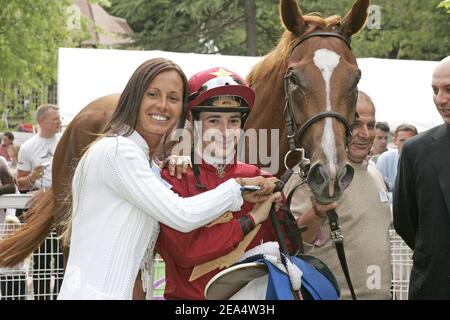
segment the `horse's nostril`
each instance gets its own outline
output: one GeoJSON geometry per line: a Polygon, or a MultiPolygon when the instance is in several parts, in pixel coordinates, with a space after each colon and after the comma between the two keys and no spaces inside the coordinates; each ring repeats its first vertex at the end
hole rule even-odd
{"type": "Polygon", "coordinates": [[[340,168],[338,175],[338,180],[339,186],[341,191],[344,191],[350,184],[353,178],[354,173],[354,169],[351,165],[347,164],[344,166],[340,168]]]}
{"type": "Polygon", "coordinates": [[[324,184],[325,184],[327,176],[327,175],[321,164],[318,164],[313,166],[310,170],[308,177],[308,181],[314,185],[316,186],[320,186],[324,184]]]}
{"type": "Polygon", "coordinates": [[[325,181],[325,179],[320,168],[321,167],[316,167],[314,171],[313,170],[313,175],[312,177],[317,184],[323,184],[325,181]]]}

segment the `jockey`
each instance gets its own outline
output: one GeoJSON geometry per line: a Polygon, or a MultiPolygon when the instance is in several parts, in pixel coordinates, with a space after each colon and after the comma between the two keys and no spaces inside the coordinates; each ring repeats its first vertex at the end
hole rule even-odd
{"type": "MultiPolygon", "coordinates": [[[[180,179],[170,176],[168,168],[162,171],[162,177],[172,185],[172,190],[183,197],[193,196],[214,188],[231,177],[251,177],[259,175],[269,176],[257,167],[237,161],[236,151],[242,127],[248,114],[253,106],[255,95],[253,90],[244,84],[244,80],[238,75],[224,68],[213,68],[195,74],[189,81],[189,107],[196,139],[192,151],[193,169],[180,179]]],[[[207,225],[188,233],[182,233],[160,223],[160,236],[156,245],[156,249],[165,261],[166,271],[166,283],[164,297],[168,299],[205,299],[204,292],[205,286],[212,277],[225,268],[231,266],[248,250],[264,242],[275,241],[276,237],[270,218],[257,226],[247,214],[252,208],[253,204],[245,202],[240,211],[227,213],[207,225]]],[[[283,220],[285,212],[278,211],[279,218],[283,220]]],[[[287,241],[290,250],[292,245],[287,241]]]]}

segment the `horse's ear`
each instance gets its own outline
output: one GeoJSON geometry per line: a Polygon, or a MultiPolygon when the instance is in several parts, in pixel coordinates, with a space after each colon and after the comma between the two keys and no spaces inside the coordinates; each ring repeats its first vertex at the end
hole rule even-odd
{"type": "Polygon", "coordinates": [[[367,19],[368,13],[367,13],[370,2],[370,0],[358,0],[354,2],[354,3],[350,11],[346,15],[342,21],[343,31],[346,36],[351,36],[359,31],[364,25],[367,19]]]}
{"type": "Polygon", "coordinates": [[[303,17],[303,14],[296,0],[281,0],[280,5],[280,13],[282,21],[287,30],[293,33],[297,36],[301,35],[305,30],[307,26],[305,21],[303,17]]]}

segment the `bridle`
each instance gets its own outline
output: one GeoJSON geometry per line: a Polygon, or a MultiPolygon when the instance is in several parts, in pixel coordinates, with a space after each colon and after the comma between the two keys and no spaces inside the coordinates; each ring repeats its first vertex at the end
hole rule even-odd
{"type": "MultiPolygon", "coordinates": [[[[316,114],[308,119],[299,127],[295,119],[292,109],[292,105],[289,90],[289,80],[293,75],[293,71],[290,69],[284,77],[285,101],[285,105],[284,112],[286,119],[287,137],[289,145],[289,150],[286,154],[284,160],[284,164],[287,170],[288,169],[287,162],[288,155],[291,153],[299,152],[301,156],[300,163],[300,170],[294,173],[300,174],[302,177],[306,177],[309,167],[309,161],[305,156],[304,148],[298,148],[295,141],[299,141],[308,128],[321,119],[329,117],[337,119],[345,125],[347,139],[346,140],[347,143],[352,134],[352,126],[344,116],[339,113],[332,111],[323,111],[316,114]]],[[[339,33],[320,31],[307,34],[301,37],[295,41],[291,48],[288,56],[291,56],[295,48],[302,44],[305,40],[314,37],[333,37],[341,39],[348,47],[351,50],[350,40],[339,33]]]]}
{"type": "MultiPolygon", "coordinates": [[[[286,118],[287,136],[290,150],[285,155],[284,162],[286,170],[280,178],[279,188],[281,191],[285,184],[293,173],[300,175],[301,182],[291,189],[286,198],[285,208],[287,212],[290,212],[290,203],[295,190],[300,186],[305,183],[310,166],[310,161],[305,156],[304,148],[297,148],[296,144],[296,140],[300,140],[303,134],[316,122],[322,119],[330,117],[338,120],[343,123],[346,129],[346,143],[347,146],[352,134],[352,127],[345,117],[338,113],[333,111],[323,111],[307,119],[299,128],[296,122],[292,111],[291,102],[289,91],[289,78],[293,75],[290,70],[284,78],[285,98],[285,104],[284,113],[286,118]],[[287,166],[287,158],[289,154],[299,152],[301,157],[299,163],[299,170],[295,172],[287,166]]],[[[327,210],[327,214],[331,232],[331,240],[335,248],[353,300],[356,300],[356,297],[347,264],[343,242],[343,236],[336,211],[334,210],[327,210]]],[[[351,51],[350,40],[340,34],[331,32],[318,31],[300,37],[293,45],[289,54],[290,57],[295,48],[302,44],[307,39],[313,37],[334,37],[343,40],[351,51]]],[[[287,248],[280,231],[275,228],[280,248],[281,256],[287,255],[287,248]]],[[[275,214],[272,207],[271,218],[274,226],[278,225],[275,214]]],[[[293,242],[300,250],[304,249],[293,242]]],[[[301,235],[301,229],[296,232],[301,235]]],[[[286,265],[285,261],[282,259],[283,264],[286,265]]],[[[355,111],[355,118],[358,116],[355,111]]]]}

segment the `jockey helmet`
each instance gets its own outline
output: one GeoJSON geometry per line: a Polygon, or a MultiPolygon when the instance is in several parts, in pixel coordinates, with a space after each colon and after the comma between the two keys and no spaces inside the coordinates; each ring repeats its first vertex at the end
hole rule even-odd
{"type": "Polygon", "coordinates": [[[217,67],[199,72],[192,76],[189,80],[189,110],[192,112],[209,111],[216,112],[237,112],[248,113],[253,106],[255,98],[255,94],[253,90],[245,84],[245,82],[240,76],[233,72],[222,67],[217,67]]]}

